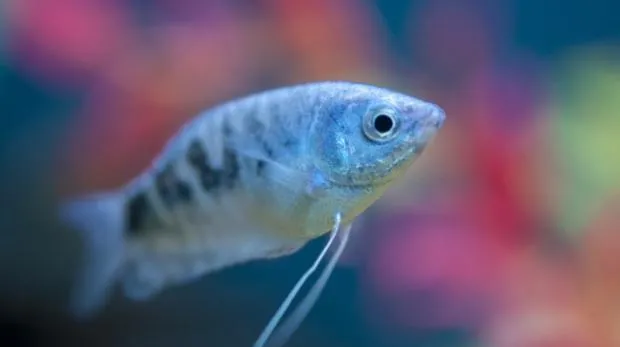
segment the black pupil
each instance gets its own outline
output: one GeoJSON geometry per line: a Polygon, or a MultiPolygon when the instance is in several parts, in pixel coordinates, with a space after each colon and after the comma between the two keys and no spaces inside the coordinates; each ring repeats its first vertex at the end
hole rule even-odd
{"type": "Polygon", "coordinates": [[[378,115],[374,120],[374,126],[376,130],[380,133],[384,134],[392,130],[393,126],[393,121],[391,117],[381,114],[383,115],[378,115]]]}

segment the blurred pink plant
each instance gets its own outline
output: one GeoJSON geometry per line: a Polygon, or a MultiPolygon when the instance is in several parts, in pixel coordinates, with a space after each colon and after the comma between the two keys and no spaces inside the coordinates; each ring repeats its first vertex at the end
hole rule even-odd
{"type": "Polygon", "coordinates": [[[614,347],[620,345],[620,302],[617,295],[620,290],[620,260],[618,256],[620,248],[620,237],[618,233],[620,199],[616,198],[608,201],[602,207],[598,216],[590,223],[582,241],[574,244],[574,247],[559,258],[549,257],[534,249],[524,253],[505,270],[505,287],[500,291],[505,297],[503,309],[494,323],[484,327],[482,334],[482,339],[488,347],[545,347],[549,346],[614,347]]]}
{"type": "Polygon", "coordinates": [[[42,78],[54,83],[65,85],[72,81],[80,83],[95,77],[99,71],[105,67],[111,59],[115,59],[122,49],[130,44],[135,33],[131,20],[119,1],[107,0],[75,0],[55,1],[20,0],[9,2],[8,12],[11,54],[15,56],[16,64],[26,71],[30,71],[36,78],[42,78]]]}

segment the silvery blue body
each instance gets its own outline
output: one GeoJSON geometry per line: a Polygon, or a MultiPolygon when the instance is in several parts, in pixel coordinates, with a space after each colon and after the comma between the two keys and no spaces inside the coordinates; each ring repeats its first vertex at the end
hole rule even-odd
{"type": "Polygon", "coordinates": [[[207,273],[250,260],[272,258],[292,253],[310,240],[329,231],[336,213],[341,213],[343,225],[349,224],[384,192],[394,180],[400,177],[440,128],[445,118],[443,111],[435,105],[409,96],[373,86],[346,82],[321,82],[281,88],[244,97],[207,110],[186,124],[169,142],[150,167],[135,179],[116,191],[99,193],[70,201],[62,207],[62,217],[83,235],[85,260],[72,297],[72,308],[77,315],[87,316],[97,311],[105,303],[113,284],[120,283],[126,296],[138,300],[148,299],[168,286],[193,280],[207,273]]]}

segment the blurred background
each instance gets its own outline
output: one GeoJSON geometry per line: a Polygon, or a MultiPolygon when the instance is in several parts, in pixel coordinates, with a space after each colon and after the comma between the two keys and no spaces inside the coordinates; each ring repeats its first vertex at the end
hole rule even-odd
{"type": "Polygon", "coordinates": [[[77,324],[64,313],[69,287],[79,256],[78,239],[55,222],[55,203],[65,196],[120,186],[144,169],[179,126],[199,111],[226,100],[260,90],[306,81],[345,79],[389,87],[433,101],[445,109],[449,118],[439,136],[414,166],[407,180],[362,217],[345,255],[320,300],[288,346],[354,347],[620,347],[620,36],[620,3],[609,0],[428,0],[422,1],[302,0],[2,0],[0,10],[0,346],[250,346],[301,273],[308,267],[325,241],[318,240],[291,257],[234,267],[186,286],[171,289],[144,305],[116,298],[95,321],[77,324]]]}

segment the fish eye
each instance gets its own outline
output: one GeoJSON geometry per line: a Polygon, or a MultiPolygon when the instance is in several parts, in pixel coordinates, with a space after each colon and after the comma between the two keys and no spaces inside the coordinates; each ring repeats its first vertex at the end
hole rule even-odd
{"type": "Polygon", "coordinates": [[[391,116],[383,114],[378,114],[374,119],[374,127],[377,132],[381,134],[383,134],[387,133],[391,131],[394,125],[394,122],[391,116]]]}
{"type": "Polygon", "coordinates": [[[369,113],[366,122],[364,122],[364,134],[371,140],[379,142],[384,142],[393,138],[396,133],[397,123],[396,118],[391,110],[385,109],[369,113]]]}

